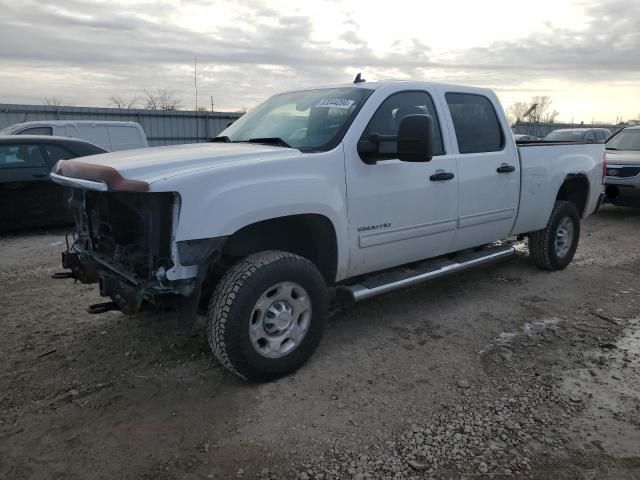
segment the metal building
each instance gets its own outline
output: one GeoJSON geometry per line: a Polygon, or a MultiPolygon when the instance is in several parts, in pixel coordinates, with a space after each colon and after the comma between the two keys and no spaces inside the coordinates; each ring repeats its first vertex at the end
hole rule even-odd
{"type": "Polygon", "coordinates": [[[177,144],[203,142],[221,132],[224,128],[242,115],[241,113],[227,112],[164,111],[158,110],[105,108],[4,104],[0,104],[0,129],[13,124],[27,121],[48,120],[89,120],[112,121],[133,121],[141,124],[146,134],[150,146],[157,146],[177,144]]]}

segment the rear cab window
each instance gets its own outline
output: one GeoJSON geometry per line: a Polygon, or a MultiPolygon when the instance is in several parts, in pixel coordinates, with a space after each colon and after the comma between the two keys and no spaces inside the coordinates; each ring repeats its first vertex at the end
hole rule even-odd
{"type": "Polygon", "coordinates": [[[501,151],[505,146],[505,136],[492,102],[486,97],[480,94],[460,93],[445,93],[446,101],[451,115],[457,140],[459,152],[462,154],[501,151]]]}

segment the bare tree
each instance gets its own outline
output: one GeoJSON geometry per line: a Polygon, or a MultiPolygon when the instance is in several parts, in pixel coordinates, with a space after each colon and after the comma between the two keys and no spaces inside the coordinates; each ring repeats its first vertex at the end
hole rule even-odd
{"type": "Polygon", "coordinates": [[[548,96],[535,96],[528,102],[516,102],[507,108],[507,113],[509,120],[512,124],[518,121],[528,120],[537,123],[541,122],[550,123],[554,123],[559,113],[556,109],[551,110],[552,98],[548,96]]]}
{"type": "Polygon", "coordinates": [[[112,105],[116,108],[125,109],[133,109],[137,107],[139,101],[140,101],[139,97],[133,97],[128,100],[121,96],[114,95],[109,97],[109,101],[111,105],[112,105]]]}
{"type": "Polygon", "coordinates": [[[547,96],[533,96],[531,102],[532,106],[536,107],[530,112],[529,119],[533,122],[539,123],[541,121],[547,121],[543,118],[551,118],[555,119],[558,114],[556,111],[550,113],[548,110],[551,107],[552,101],[551,97],[547,96]]]}
{"type": "Polygon", "coordinates": [[[529,109],[531,105],[529,102],[516,102],[509,106],[506,111],[508,119],[511,124],[515,124],[518,120],[519,121],[523,120],[523,116],[529,109]]]}
{"type": "Polygon", "coordinates": [[[177,110],[182,108],[182,101],[174,95],[174,92],[164,89],[156,91],[155,93],[145,89],[144,92],[144,97],[142,100],[144,108],[154,110],[177,110]]]}
{"type": "Polygon", "coordinates": [[[53,97],[45,96],[43,99],[43,105],[50,106],[61,106],[63,103],[62,99],[58,97],[53,97]]]}

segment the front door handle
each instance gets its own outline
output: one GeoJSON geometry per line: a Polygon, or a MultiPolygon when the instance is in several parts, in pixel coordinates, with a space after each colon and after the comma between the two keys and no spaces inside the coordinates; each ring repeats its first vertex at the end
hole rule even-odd
{"type": "Polygon", "coordinates": [[[506,164],[503,164],[497,168],[497,172],[500,173],[510,173],[515,171],[515,166],[506,164]]]}
{"type": "Polygon", "coordinates": [[[33,174],[32,177],[35,178],[44,178],[48,177],[48,174],[33,174]]]}
{"type": "Polygon", "coordinates": [[[445,181],[453,179],[455,175],[453,173],[449,172],[438,172],[432,175],[428,178],[432,181],[445,181]]]}

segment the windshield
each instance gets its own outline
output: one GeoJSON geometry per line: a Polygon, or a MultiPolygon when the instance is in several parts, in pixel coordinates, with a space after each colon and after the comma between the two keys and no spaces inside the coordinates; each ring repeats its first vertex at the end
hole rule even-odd
{"type": "Polygon", "coordinates": [[[337,145],[356,114],[372,90],[361,88],[347,87],[283,93],[270,98],[243,116],[218,135],[227,138],[232,142],[279,138],[292,147],[308,151],[327,150],[337,145]]]}
{"type": "Polygon", "coordinates": [[[580,141],[584,138],[585,131],[576,130],[572,131],[555,131],[548,134],[544,139],[546,141],[580,141]]]}
{"type": "Polygon", "coordinates": [[[609,149],[623,150],[640,151],[640,129],[628,129],[622,131],[610,139],[606,144],[606,148],[609,149]]]}

